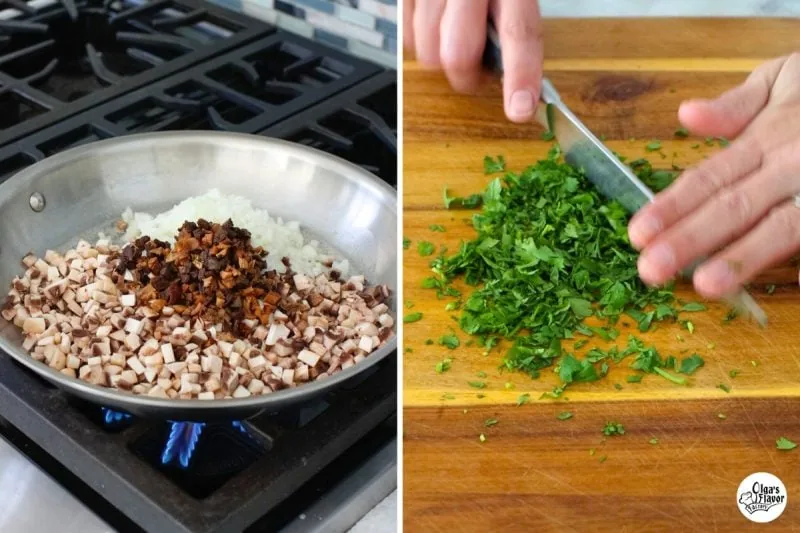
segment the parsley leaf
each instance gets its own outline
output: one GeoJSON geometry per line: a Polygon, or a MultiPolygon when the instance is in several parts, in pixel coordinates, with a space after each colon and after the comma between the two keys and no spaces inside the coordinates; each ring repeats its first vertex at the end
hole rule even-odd
{"type": "Polygon", "coordinates": [[[475,388],[482,389],[486,388],[486,383],[481,381],[470,381],[466,383],[471,387],[475,388]]]}
{"type": "Polygon", "coordinates": [[[430,230],[434,232],[445,232],[446,230],[444,226],[439,224],[431,224],[429,227],[430,230]]]}
{"type": "Polygon", "coordinates": [[[483,196],[479,194],[474,194],[467,197],[452,197],[448,195],[448,189],[445,185],[443,189],[443,197],[445,208],[450,209],[457,209],[461,208],[468,209],[474,209],[481,206],[483,200],[483,196]]]}
{"type": "Polygon", "coordinates": [[[700,356],[695,353],[690,356],[682,360],[680,367],[679,372],[684,374],[689,375],[693,374],[696,370],[704,366],[704,359],[700,356]]]}
{"type": "Polygon", "coordinates": [[[603,435],[608,436],[620,436],[625,434],[624,428],[622,424],[617,422],[607,422],[602,431],[603,435]]]}
{"type": "Polygon", "coordinates": [[[519,396],[516,403],[517,406],[521,406],[529,402],[530,398],[530,394],[526,393],[524,393],[519,396]]]}
{"type": "Polygon", "coordinates": [[[692,302],[686,304],[682,306],[680,310],[684,312],[695,312],[704,311],[708,308],[700,303],[692,302]]]}
{"type": "Polygon", "coordinates": [[[646,151],[650,152],[660,150],[662,146],[660,141],[656,140],[649,142],[645,147],[646,151]]]}
{"type": "Polygon", "coordinates": [[[730,393],[730,389],[731,390],[729,386],[725,384],[720,384],[716,387],[727,393],[730,393]]]}
{"type": "Polygon", "coordinates": [[[410,239],[404,237],[403,240],[403,249],[407,250],[410,247],[411,241],[410,239]]]}
{"type": "Polygon", "coordinates": [[[564,412],[559,413],[556,418],[559,420],[564,421],[569,419],[573,417],[572,413],[568,411],[564,411],[564,412]]]}
{"type": "Polygon", "coordinates": [[[403,321],[405,323],[411,323],[416,322],[422,319],[424,315],[420,312],[415,312],[413,313],[409,313],[404,316],[403,321]]]}
{"type": "Polygon", "coordinates": [[[674,136],[680,138],[685,138],[689,136],[689,132],[686,128],[682,127],[680,127],[674,132],[674,136]]]}
{"type": "Polygon", "coordinates": [[[485,421],[484,424],[485,427],[491,427],[497,424],[498,422],[498,420],[494,418],[490,418],[485,421]]]}
{"type": "Polygon", "coordinates": [[[452,350],[456,348],[460,345],[460,341],[458,337],[454,334],[451,333],[441,336],[439,340],[439,344],[447,347],[452,350]]]}
{"type": "Polygon", "coordinates": [[[441,374],[447,371],[451,368],[452,359],[447,358],[437,363],[435,369],[437,373],[441,374]]]}
{"type": "Polygon", "coordinates": [[[503,172],[505,169],[505,160],[502,155],[498,155],[497,158],[493,158],[487,155],[484,159],[484,170],[485,174],[489,174],[503,172]]]}
{"type": "Polygon", "coordinates": [[[783,451],[787,451],[795,449],[798,445],[794,442],[785,437],[781,437],[776,440],[776,449],[783,451]]]}
{"type": "Polygon", "coordinates": [[[417,248],[419,255],[424,257],[432,255],[435,251],[435,245],[428,241],[419,241],[417,248]]]}

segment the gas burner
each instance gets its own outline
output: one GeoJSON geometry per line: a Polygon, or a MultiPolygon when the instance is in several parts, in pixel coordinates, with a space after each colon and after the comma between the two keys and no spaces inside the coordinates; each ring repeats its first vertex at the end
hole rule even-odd
{"type": "Polygon", "coordinates": [[[261,35],[269,34],[273,29],[259,22],[196,0],[0,0],[0,127],[12,130],[3,132],[0,143],[9,140],[14,133],[31,131],[46,118],[61,118],[150,82],[261,35]]]}

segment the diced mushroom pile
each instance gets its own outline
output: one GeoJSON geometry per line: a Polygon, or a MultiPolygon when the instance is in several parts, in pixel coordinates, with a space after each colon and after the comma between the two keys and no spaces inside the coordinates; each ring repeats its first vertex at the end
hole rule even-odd
{"type": "Polygon", "coordinates": [[[268,393],[327,377],[363,360],[393,336],[394,321],[385,302],[390,295],[387,286],[367,286],[363,275],[341,280],[335,271],[313,277],[293,272],[289,264],[286,273],[265,272],[264,250],[250,247],[250,234],[228,222],[221,225],[200,221],[183,225],[174,246],[142,237],[122,249],[102,239],[93,246],[83,241],[63,255],[49,250],[42,259],[29,254],[23,260],[26,271],[14,280],[0,315],[24,331],[24,348],[36,359],[65,374],[99,385],[162,398],[203,399],[241,398],[268,393]]]}

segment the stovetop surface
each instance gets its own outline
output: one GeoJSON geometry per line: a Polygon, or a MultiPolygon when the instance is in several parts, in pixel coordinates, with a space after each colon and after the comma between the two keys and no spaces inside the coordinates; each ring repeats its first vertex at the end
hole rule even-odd
{"type": "MultiPolygon", "coordinates": [[[[222,424],[201,426],[140,420],[74,400],[0,354],[0,418],[15,428],[4,433],[108,522],[121,531],[156,531],[160,533],[273,532],[293,519],[328,486],[397,436],[391,419],[396,410],[396,353],[373,371],[323,400],[295,411],[222,424]]],[[[176,130],[220,130],[282,138],[320,149],[360,165],[394,186],[397,179],[397,75],[289,33],[273,31],[267,35],[194,64],[106,99],[95,99],[96,87],[85,77],[34,79],[20,68],[8,70],[8,54],[0,56],[0,120],[13,120],[3,113],[3,96],[31,94],[63,111],[64,120],[50,120],[52,111],[35,117],[16,115],[21,122],[8,129],[31,133],[10,140],[6,130],[0,136],[0,184],[16,172],[52,154],[99,139],[144,132],[176,130]],[[4,90],[12,82],[25,91],[4,90]]],[[[105,61],[136,79],[160,67],[149,67],[137,74],[130,53],[117,64],[114,49],[97,40],[105,61]]],[[[175,30],[181,25],[154,22],[157,12],[175,1],[148,2],[148,8],[134,13],[149,13],[150,27],[172,32],[180,39],[192,39],[175,30]]],[[[6,30],[0,14],[0,52],[26,41],[2,39],[6,30]]],[[[44,21],[49,8],[70,16],[69,4],[36,10],[44,21]]],[[[164,44],[171,39],[155,39],[159,51],[181,48],[164,44]]],[[[81,68],[89,68],[96,82],[98,65],[87,59],[81,68]]],[[[137,50],[144,50],[154,42],[135,37],[137,50]]],[[[96,9],[98,4],[78,3],[76,9],[96,9]]],[[[78,72],[79,59],[63,72],[78,72]]],[[[139,20],[141,15],[127,15],[120,21],[139,20]]],[[[22,0],[0,0],[21,8],[22,0]]],[[[200,16],[190,13],[185,18],[194,23],[200,16]]],[[[12,31],[32,32],[32,26],[12,31]]],[[[145,56],[135,51],[135,61],[145,56]]]]}
{"type": "Polygon", "coordinates": [[[1,0],[0,8],[0,145],[49,124],[113,98],[274,31],[270,25],[220,8],[201,0],[1,0]]]}

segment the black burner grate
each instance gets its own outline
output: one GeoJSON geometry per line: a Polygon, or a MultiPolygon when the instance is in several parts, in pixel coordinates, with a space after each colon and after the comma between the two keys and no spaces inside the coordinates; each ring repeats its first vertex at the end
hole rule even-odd
{"type": "Polygon", "coordinates": [[[372,66],[351,60],[347,63],[336,52],[329,52],[299,38],[281,33],[222,57],[189,72],[181,73],[103,105],[0,148],[0,182],[27,166],[48,156],[74,146],[131,133],[187,129],[232,131],[284,138],[326,151],[360,165],[394,186],[397,180],[397,134],[396,73],[383,72],[337,94],[337,89],[361,80],[374,71],[372,66]],[[258,110],[252,99],[207,79],[202,72],[212,72],[248,57],[256,65],[263,50],[290,50],[298,60],[283,69],[295,72],[339,72],[341,77],[312,90],[306,84],[310,92],[282,105],[260,104],[267,110],[258,110]],[[320,93],[331,97],[321,102],[312,95],[320,93]]]}
{"type": "Polygon", "coordinates": [[[43,0],[28,2],[21,0],[0,1],[0,112],[1,144],[134,89],[273,31],[270,26],[198,0],[43,0]]]}
{"type": "Polygon", "coordinates": [[[248,421],[206,424],[176,423],[140,420],[74,399],[53,387],[0,352],[0,433],[25,449],[31,446],[24,438],[33,440],[50,458],[36,458],[43,462],[58,461],[47,470],[61,482],[77,494],[87,494],[85,503],[101,514],[118,530],[127,530],[132,522],[143,530],[165,533],[231,533],[247,531],[275,531],[281,504],[328,466],[340,461],[356,443],[363,447],[354,455],[362,459],[371,453],[363,439],[394,414],[396,405],[396,355],[389,357],[372,371],[353,379],[351,386],[332,392],[324,400],[287,413],[260,416],[248,421]],[[105,505],[129,514],[126,520],[105,511],[105,505]],[[23,432],[24,436],[2,428],[4,419],[23,432]],[[69,474],[56,472],[60,467],[79,477],[80,483],[69,474]]]}

